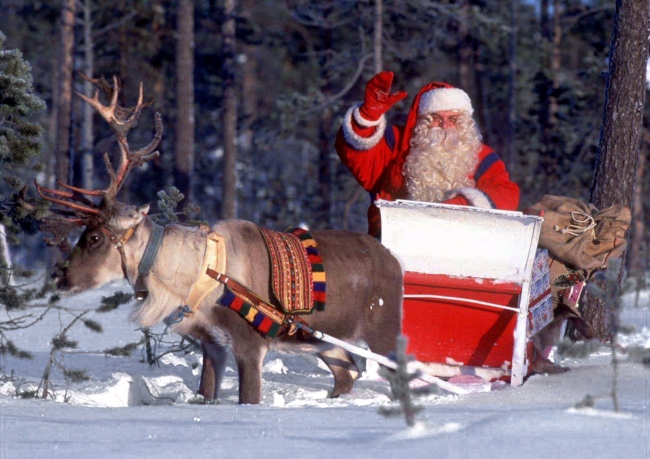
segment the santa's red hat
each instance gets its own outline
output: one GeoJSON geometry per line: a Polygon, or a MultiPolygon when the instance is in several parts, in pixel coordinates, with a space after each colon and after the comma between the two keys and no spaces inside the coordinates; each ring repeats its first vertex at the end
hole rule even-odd
{"type": "Polygon", "coordinates": [[[414,99],[405,124],[405,134],[402,140],[401,150],[406,150],[410,147],[409,143],[418,119],[420,116],[441,111],[454,110],[466,110],[471,117],[474,111],[468,94],[461,89],[452,86],[443,82],[431,82],[423,87],[418,93],[414,99]]]}

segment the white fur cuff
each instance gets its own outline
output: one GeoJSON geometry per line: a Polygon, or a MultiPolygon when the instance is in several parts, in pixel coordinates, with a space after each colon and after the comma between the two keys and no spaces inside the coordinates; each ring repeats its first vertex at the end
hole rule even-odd
{"type": "Polygon", "coordinates": [[[464,197],[469,203],[472,206],[480,208],[488,208],[492,209],[494,206],[488,196],[484,193],[478,189],[469,187],[462,187],[454,190],[456,195],[460,195],[464,197]]]}
{"type": "Polygon", "coordinates": [[[386,120],[384,114],[375,122],[369,121],[362,118],[358,112],[359,104],[358,104],[351,107],[345,114],[342,125],[343,133],[345,140],[353,149],[362,151],[367,150],[377,145],[383,136],[386,128],[386,120]],[[352,122],[352,117],[354,113],[355,119],[360,126],[368,127],[376,126],[375,132],[370,137],[363,137],[355,132],[352,122]],[[364,123],[359,122],[359,118],[363,119],[364,123]]]}
{"type": "Polygon", "coordinates": [[[360,111],[361,104],[358,104],[354,107],[353,114],[355,120],[360,126],[365,127],[371,127],[378,126],[381,122],[383,115],[378,119],[373,121],[365,119],[361,114],[360,111]]]}

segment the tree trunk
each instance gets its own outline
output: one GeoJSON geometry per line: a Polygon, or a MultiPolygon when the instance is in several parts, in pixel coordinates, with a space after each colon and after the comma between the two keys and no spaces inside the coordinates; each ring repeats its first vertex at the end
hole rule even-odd
{"type": "MultiPolygon", "coordinates": [[[[331,227],[332,188],[331,184],[332,170],[332,164],[330,158],[331,153],[333,149],[332,140],[332,109],[330,105],[322,110],[319,118],[318,135],[318,170],[319,194],[321,199],[320,206],[318,213],[318,223],[324,227],[331,227]]],[[[321,66],[321,79],[323,82],[320,89],[324,99],[328,100],[333,92],[325,69],[321,66]]],[[[332,43],[332,35],[330,29],[321,29],[322,45],[324,50],[330,50],[332,43]]]]}
{"type": "Polygon", "coordinates": [[[648,0],[617,0],[604,111],[600,142],[596,160],[596,168],[591,193],[591,201],[596,207],[601,208],[617,204],[631,206],[634,192],[635,174],[642,135],[643,109],[646,91],[645,84],[646,64],[648,53],[648,0]]]}
{"type": "MultiPolygon", "coordinates": [[[[254,136],[253,125],[258,120],[260,85],[258,63],[263,62],[263,48],[258,44],[245,43],[242,47],[242,53],[245,58],[241,67],[242,71],[241,80],[242,116],[238,139],[238,154],[241,162],[245,163],[249,169],[241,180],[242,193],[239,197],[239,217],[255,221],[260,219],[256,214],[258,182],[253,172],[256,168],[254,154],[254,136]]],[[[257,0],[242,0],[241,5],[242,15],[252,24],[257,24],[258,19],[256,9],[257,0]]],[[[261,33],[256,27],[254,34],[261,33]]]]}
{"type": "MultiPolygon", "coordinates": [[[[241,77],[242,91],[242,118],[241,127],[239,131],[238,154],[240,161],[255,170],[255,161],[253,149],[254,132],[253,125],[257,119],[257,109],[259,101],[258,92],[258,76],[257,65],[261,60],[259,56],[260,52],[258,45],[244,45],[242,50],[247,59],[241,67],[243,72],[241,77]]],[[[242,184],[244,195],[240,196],[239,210],[240,218],[251,219],[255,220],[255,208],[258,202],[256,195],[258,187],[257,181],[254,173],[247,173],[242,184]]]]}
{"type": "Polygon", "coordinates": [[[510,36],[509,49],[509,66],[508,89],[508,119],[506,154],[505,162],[509,170],[513,170],[513,166],[516,153],[515,133],[515,129],[517,117],[516,104],[516,83],[517,63],[516,59],[517,43],[517,0],[511,0],[510,36]]]}
{"type": "Polygon", "coordinates": [[[224,170],[222,208],[222,217],[226,219],[237,218],[237,177],[236,173],[237,153],[236,137],[237,133],[237,108],[236,83],[236,27],[235,18],[236,0],[224,0],[222,29],[223,41],[223,106],[224,165],[224,170]]]}
{"type": "MultiPolygon", "coordinates": [[[[647,250],[645,242],[644,244],[646,234],[645,227],[645,213],[643,208],[644,196],[644,186],[643,179],[647,161],[648,141],[643,141],[638,159],[632,208],[632,223],[629,234],[629,241],[627,253],[627,269],[629,274],[638,277],[643,276],[648,267],[647,264],[647,250]]],[[[647,130],[644,133],[644,137],[649,134],[647,130]]]]}
{"type": "MultiPolygon", "coordinates": [[[[83,104],[82,138],[81,143],[82,171],[81,183],[83,188],[89,189],[93,189],[94,164],[93,147],[93,120],[94,110],[90,104],[83,104]]],[[[91,79],[94,73],[94,57],[93,26],[91,12],[93,7],[92,0],[85,0],[83,3],[83,18],[84,54],[83,73],[91,79]]],[[[92,83],[88,81],[84,81],[83,86],[85,95],[92,94],[94,89],[92,83]]]]}
{"type": "MultiPolygon", "coordinates": [[[[153,5],[154,14],[151,29],[151,35],[154,42],[152,45],[157,50],[156,55],[152,61],[152,66],[154,70],[153,81],[153,88],[154,110],[163,113],[168,113],[172,110],[166,96],[165,60],[160,57],[165,53],[164,49],[164,44],[165,36],[171,35],[165,20],[165,4],[164,0],[154,0],[153,5]]],[[[170,169],[174,168],[171,161],[162,159],[169,157],[164,150],[166,146],[165,142],[161,142],[158,147],[161,154],[159,157],[151,161],[153,186],[157,191],[165,188],[167,182],[166,178],[172,175],[170,169]]]]}
{"type": "Polygon", "coordinates": [[[561,0],[555,0],[553,10],[553,31],[552,40],[551,63],[551,72],[552,86],[549,101],[549,121],[551,130],[557,121],[558,105],[557,91],[560,83],[561,55],[562,30],[561,15],[562,9],[561,0]]]}
{"type": "MultiPolygon", "coordinates": [[[[643,110],[646,90],[645,85],[646,64],[648,55],[648,31],[650,7],[648,0],[617,0],[603,118],[600,141],[596,157],[596,165],[591,194],[591,202],[600,209],[619,204],[630,207],[633,199],[636,169],[642,135],[643,110]]],[[[612,322],[604,303],[599,299],[587,294],[582,304],[582,314],[593,326],[601,340],[608,340],[612,333],[612,322]]]]}
{"type": "Polygon", "coordinates": [[[475,64],[474,79],[474,86],[476,95],[473,101],[475,112],[475,116],[484,134],[484,143],[490,145],[494,145],[492,136],[493,130],[493,125],[492,120],[493,116],[488,99],[488,90],[485,88],[491,86],[485,82],[488,78],[486,72],[486,68],[483,57],[484,51],[483,46],[480,40],[475,40],[473,44],[474,48],[474,60],[475,64]]]}
{"type": "Polygon", "coordinates": [[[469,33],[468,22],[468,14],[470,6],[468,0],[462,0],[460,8],[459,28],[458,35],[459,45],[458,49],[459,69],[459,79],[460,87],[469,93],[473,96],[475,95],[471,91],[471,81],[470,81],[472,53],[471,41],[469,33]]]}
{"type": "MultiPolygon", "coordinates": [[[[540,6],[540,25],[542,40],[541,66],[542,70],[543,86],[541,97],[539,113],[539,123],[541,130],[542,148],[549,148],[550,144],[550,111],[551,77],[549,78],[544,70],[550,68],[550,51],[552,48],[552,38],[549,15],[549,0],[542,0],[540,6]]],[[[545,162],[544,157],[541,162],[545,162]]]]}
{"type": "MultiPolygon", "coordinates": [[[[119,53],[119,70],[117,74],[122,81],[123,82],[129,82],[130,80],[129,76],[130,52],[132,48],[127,25],[126,23],[121,23],[118,28],[117,38],[119,53]]],[[[119,0],[117,3],[116,11],[121,17],[128,10],[130,1],[126,0],[119,0]]],[[[123,89],[120,97],[124,98],[127,92],[123,89]]]]}
{"type": "MultiPolygon", "coordinates": [[[[321,202],[319,217],[319,221],[323,227],[331,227],[331,183],[332,167],[330,158],[330,154],[333,146],[331,142],[332,114],[331,108],[327,107],[322,112],[319,125],[319,155],[318,159],[319,167],[319,179],[321,202]]],[[[323,93],[327,98],[330,94],[326,87],[323,93]]]]}
{"type": "Polygon", "coordinates": [[[75,40],[74,31],[76,7],[76,0],[63,0],[61,14],[61,36],[59,57],[58,106],[58,112],[56,132],[56,164],[55,173],[57,179],[64,183],[70,183],[70,162],[71,130],[72,102],[72,84],[74,63],[73,59],[75,40]]]}
{"type": "Polygon", "coordinates": [[[174,175],[176,188],[185,195],[185,199],[182,203],[182,207],[193,201],[192,190],[195,157],[194,156],[195,130],[194,103],[194,84],[193,80],[194,68],[194,7],[193,0],[180,0],[178,4],[177,25],[176,70],[176,92],[177,112],[174,153],[175,163],[174,175]]]}
{"type": "Polygon", "coordinates": [[[383,70],[383,50],[382,46],[383,28],[383,0],[375,0],[374,28],[373,31],[373,48],[374,70],[375,75],[383,70]]]}

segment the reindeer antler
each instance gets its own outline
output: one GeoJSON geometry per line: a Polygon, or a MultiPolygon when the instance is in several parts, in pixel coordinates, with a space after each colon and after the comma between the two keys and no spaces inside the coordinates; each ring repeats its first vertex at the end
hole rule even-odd
{"type": "Polygon", "coordinates": [[[45,188],[35,181],[34,182],[38,193],[42,198],[53,203],[68,207],[81,212],[96,215],[100,214],[100,207],[82,195],[86,194],[99,197],[103,192],[100,190],[87,190],[74,187],[65,184],[60,181],[56,181],[59,185],[69,189],[69,191],[45,188]]]}
{"type": "Polygon", "coordinates": [[[162,137],[163,128],[161,114],[155,113],[155,134],[150,144],[132,153],[127,140],[128,131],[136,124],[142,109],[151,105],[153,101],[144,102],[142,83],[140,86],[137,104],[133,107],[126,108],[119,105],[118,101],[121,87],[117,77],[113,77],[112,87],[103,77],[92,78],[79,74],[86,80],[92,83],[98,88],[92,98],[77,92],[76,94],[96,110],[109,125],[116,137],[120,151],[120,161],[117,169],[113,167],[108,155],[104,154],[103,158],[110,177],[110,183],[106,189],[86,189],[77,187],[57,181],[58,186],[63,189],[52,189],[44,187],[35,182],[38,194],[45,200],[68,209],[64,210],[56,209],[42,219],[42,230],[51,232],[53,237],[46,241],[52,245],[65,246],[67,235],[74,227],[97,224],[110,218],[114,207],[116,197],[132,168],[158,157],[160,152],[155,150],[162,137]],[[100,89],[109,102],[107,106],[102,104],[99,99],[100,89]],[[87,197],[101,197],[102,201],[98,205],[87,197]]]}
{"type": "Polygon", "coordinates": [[[59,182],[57,183],[66,190],[49,189],[36,184],[39,195],[50,202],[71,208],[76,212],[98,215],[104,210],[110,211],[114,206],[116,197],[132,168],[151,160],[159,156],[159,152],[155,150],[161,140],[163,130],[162,119],[159,113],[155,113],[155,134],[150,144],[132,153],[128,144],[127,137],[129,130],[136,125],[142,109],[151,105],[153,101],[144,102],[142,82],[140,85],[138,101],[135,107],[126,108],[119,105],[118,100],[121,87],[118,78],[113,76],[113,87],[103,78],[91,78],[81,73],[83,78],[92,83],[98,88],[92,98],[77,92],[75,93],[96,110],[109,125],[117,139],[121,155],[117,170],[113,166],[106,152],[103,157],[110,179],[110,185],[105,190],[93,190],[80,188],[59,182]],[[102,205],[97,205],[83,196],[103,197],[102,205]],[[102,104],[99,99],[100,89],[110,102],[106,105],[102,104]]]}
{"type": "MultiPolygon", "coordinates": [[[[38,230],[44,233],[49,233],[52,235],[43,239],[49,246],[58,246],[61,251],[66,252],[71,248],[67,239],[69,233],[76,227],[90,225],[101,222],[102,218],[99,214],[94,212],[90,213],[88,209],[80,209],[76,206],[66,205],[73,210],[51,209],[40,208],[34,200],[27,197],[27,186],[25,185],[16,196],[16,208],[23,209],[21,220],[21,226],[25,222],[35,222],[38,226],[38,230]]],[[[87,203],[92,206],[91,202],[82,196],[75,196],[80,202],[87,203]]],[[[42,196],[43,188],[37,184],[37,189],[42,196]]],[[[71,196],[66,195],[62,198],[71,198],[71,196]]],[[[45,199],[50,200],[49,195],[45,199]]]]}
{"type": "Polygon", "coordinates": [[[140,165],[159,156],[159,152],[154,151],[161,139],[163,130],[161,117],[159,113],[155,113],[155,136],[149,145],[131,154],[127,139],[127,135],[130,129],[137,124],[137,120],[142,109],[151,105],[152,101],[145,103],[143,96],[143,84],[140,84],[138,101],[136,106],[131,108],[125,108],[118,105],[118,97],[121,88],[117,77],[113,76],[113,87],[111,88],[104,78],[94,79],[81,75],[86,79],[104,91],[105,95],[111,99],[109,105],[103,105],[99,100],[99,90],[90,98],[80,93],[75,93],[95,109],[109,125],[116,136],[121,154],[120,164],[117,170],[113,167],[107,154],[104,155],[104,161],[109,173],[111,180],[109,187],[103,191],[105,201],[111,205],[122,186],[131,169],[137,165],[140,165]]]}

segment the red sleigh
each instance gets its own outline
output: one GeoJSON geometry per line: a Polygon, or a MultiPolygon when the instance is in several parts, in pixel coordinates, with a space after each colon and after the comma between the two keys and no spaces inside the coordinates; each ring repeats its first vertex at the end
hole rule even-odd
{"type": "Polygon", "coordinates": [[[529,372],[532,350],[531,338],[553,318],[547,251],[536,249],[543,219],[517,212],[483,209],[406,201],[378,201],[382,217],[382,243],[399,258],[405,271],[402,332],[408,339],[407,352],[425,364],[427,372],[442,377],[471,373],[486,379],[509,379],[512,385],[520,385],[529,372]]]}

